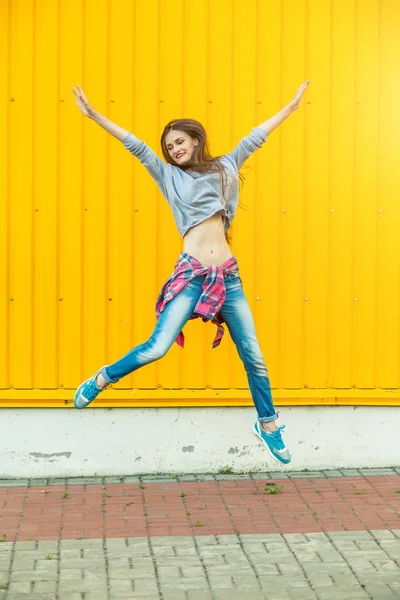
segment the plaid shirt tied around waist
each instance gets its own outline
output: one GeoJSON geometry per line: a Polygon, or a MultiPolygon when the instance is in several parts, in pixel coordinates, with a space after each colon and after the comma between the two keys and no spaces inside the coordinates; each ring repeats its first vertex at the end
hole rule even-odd
{"type": "MultiPolygon", "coordinates": [[[[239,277],[238,263],[235,257],[231,257],[221,266],[214,265],[207,267],[191,256],[185,253],[181,253],[175,266],[173,274],[163,285],[156,303],[156,315],[158,319],[168,303],[180,293],[193,278],[205,276],[201,294],[190,318],[202,318],[203,322],[210,321],[217,326],[217,332],[211,347],[216,348],[220,343],[224,333],[224,329],[222,325],[224,321],[219,313],[226,297],[226,291],[224,279],[224,274],[235,274],[239,277]]],[[[184,335],[182,330],[174,341],[184,349],[184,335]]]]}

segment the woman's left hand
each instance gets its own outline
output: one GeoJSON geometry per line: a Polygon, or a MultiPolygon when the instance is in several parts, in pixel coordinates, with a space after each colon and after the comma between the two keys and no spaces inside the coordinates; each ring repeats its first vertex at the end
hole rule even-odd
{"type": "Polygon", "coordinates": [[[289,105],[293,111],[299,108],[302,98],[303,95],[306,89],[310,83],[310,80],[308,80],[302,84],[297,91],[294,98],[293,99],[289,104],[289,105]]]}

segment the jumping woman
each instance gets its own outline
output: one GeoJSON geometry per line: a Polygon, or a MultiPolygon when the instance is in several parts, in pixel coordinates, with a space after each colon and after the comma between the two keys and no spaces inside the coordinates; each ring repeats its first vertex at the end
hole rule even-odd
{"type": "Polygon", "coordinates": [[[92,108],[80,86],[73,88],[76,103],[84,114],[120,141],[146,168],[170,205],[180,234],[183,239],[183,248],[170,278],[164,283],[156,304],[157,323],[151,337],[144,343],[135,347],[113,364],[102,368],[78,387],[74,399],[74,406],[79,409],[86,408],[109,384],[114,383],[136,370],[163,357],[175,341],[182,347],[184,341],[182,328],[189,319],[200,317],[205,321],[209,320],[217,326],[213,347],[218,347],[224,332],[223,323],[227,325],[230,334],[245,368],[252,397],[258,416],[252,432],[262,442],[273,458],[282,464],[290,463],[291,457],[282,439],[283,425],[276,427],[277,414],[273,404],[269,376],[256,334],[254,321],[244,293],[236,259],[232,254],[226,238],[237,208],[239,191],[239,171],[249,156],[265,142],[268,135],[298,108],[309,81],[305,81],[298,90],[293,100],[275,115],[257,127],[241,140],[233,151],[220,157],[210,156],[205,129],[198,121],[187,119],[173,120],[166,125],[161,137],[161,147],[165,162],[158,157],[146,144],[131,133],[115,124],[92,108]]]}

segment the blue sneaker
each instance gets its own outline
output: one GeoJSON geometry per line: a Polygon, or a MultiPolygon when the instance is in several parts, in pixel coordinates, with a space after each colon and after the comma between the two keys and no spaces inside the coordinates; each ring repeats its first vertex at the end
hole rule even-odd
{"type": "Polygon", "coordinates": [[[89,404],[97,398],[97,397],[105,388],[101,389],[96,385],[96,379],[101,370],[101,369],[80,385],[77,390],[74,397],[74,404],[75,408],[80,409],[86,408],[89,404]]]}
{"type": "Polygon", "coordinates": [[[261,424],[258,420],[254,425],[252,430],[255,436],[261,441],[268,451],[272,458],[273,458],[278,462],[282,464],[288,464],[291,460],[291,456],[282,439],[281,432],[285,427],[285,425],[280,426],[275,432],[268,432],[263,429],[261,424]]]}

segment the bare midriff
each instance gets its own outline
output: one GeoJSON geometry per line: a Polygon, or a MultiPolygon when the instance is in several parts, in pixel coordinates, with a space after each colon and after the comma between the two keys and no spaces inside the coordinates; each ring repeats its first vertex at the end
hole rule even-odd
{"type": "Polygon", "coordinates": [[[206,266],[216,265],[221,266],[229,259],[233,256],[225,238],[224,225],[220,214],[218,213],[188,230],[184,238],[184,242],[183,251],[192,256],[206,266]]]}

